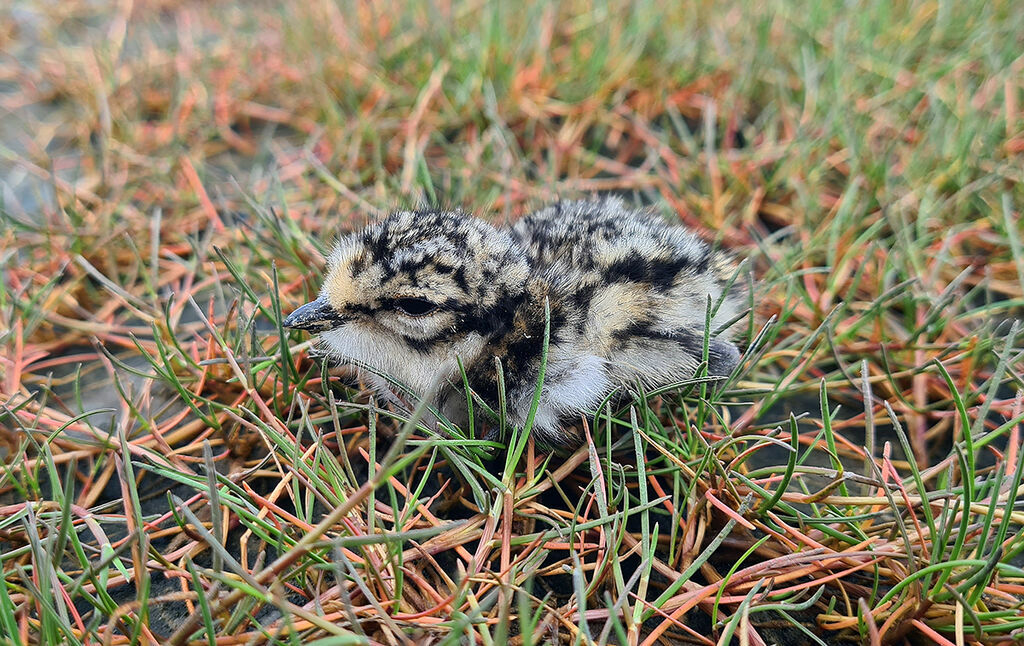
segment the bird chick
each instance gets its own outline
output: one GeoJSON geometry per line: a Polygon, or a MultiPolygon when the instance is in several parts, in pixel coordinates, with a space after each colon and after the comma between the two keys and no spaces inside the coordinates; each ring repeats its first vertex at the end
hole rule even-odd
{"type": "Polygon", "coordinates": [[[472,391],[494,410],[499,410],[499,382],[504,384],[508,421],[521,427],[527,422],[542,361],[546,318],[550,322],[546,374],[532,431],[540,442],[553,446],[573,441],[563,424],[592,413],[616,390],[641,386],[651,389],[694,377],[703,360],[706,319],[709,297],[713,310],[706,368],[709,376],[727,377],[737,365],[740,355],[731,335],[743,301],[739,290],[731,287],[736,268],[730,260],[683,227],[668,224],[654,214],[628,208],[620,199],[562,202],[522,218],[510,228],[499,228],[459,211],[402,211],[340,241],[329,258],[320,297],[289,314],[283,326],[319,333],[321,353],[359,368],[364,378],[385,399],[402,404],[398,382],[456,424],[468,421],[460,361],[472,391]]]}

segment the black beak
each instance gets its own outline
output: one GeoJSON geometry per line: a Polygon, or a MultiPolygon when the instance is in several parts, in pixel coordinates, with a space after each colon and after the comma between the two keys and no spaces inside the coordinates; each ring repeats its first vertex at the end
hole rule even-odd
{"type": "Polygon", "coordinates": [[[322,331],[332,329],[344,322],[345,317],[324,300],[319,298],[298,308],[286,317],[282,323],[283,327],[295,329],[314,331],[322,331]]]}

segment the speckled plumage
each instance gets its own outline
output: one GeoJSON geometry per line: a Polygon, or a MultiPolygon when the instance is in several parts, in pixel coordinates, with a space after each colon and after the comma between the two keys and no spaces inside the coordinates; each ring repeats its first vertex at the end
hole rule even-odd
{"type": "MultiPolygon", "coordinates": [[[[563,426],[592,413],[613,390],[632,388],[639,382],[649,389],[693,377],[702,360],[707,298],[717,307],[710,325],[713,332],[732,321],[742,308],[738,290],[726,291],[736,269],[730,260],[683,227],[670,225],[652,213],[631,209],[618,199],[559,203],[525,217],[504,230],[461,212],[409,211],[396,213],[363,231],[344,238],[333,251],[319,298],[290,314],[284,325],[319,332],[323,353],[361,366],[368,382],[385,398],[401,403],[385,374],[419,397],[427,397],[451,421],[466,422],[465,395],[457,361],[462,360],[471,388],[497,411],[498,385],[495,357],[501,358],[510,423],[525,424],[542,358],[546,302],[550,312],[550,339],[545,384],[533,428],[539,440],[549,444],[566,444],[572,439],[563,426]]],[[[726,377],[740,358],[728,329],[710,340],[708,374],[726,377]]]]}

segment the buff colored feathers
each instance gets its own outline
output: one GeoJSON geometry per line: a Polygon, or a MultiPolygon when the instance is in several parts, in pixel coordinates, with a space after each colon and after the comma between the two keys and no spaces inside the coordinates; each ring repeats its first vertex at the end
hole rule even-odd
{"type": "Polygon", "coordinates": [[[573,439],[564,426],[591,414],[611,392],[641,385],[649,389],[693,378],[703,360],[708,297],[713,307],[707,374],[726,377],[736,366],[740,355],[730,335],[742,307],[740,291],[730,288],[736,269],[725,255],[715,251],[693,233],[649,213],[629,208],[620,200],[562,202],[522,218],[510,228],[498,228],[462,212],[402,211],[342,240],[331,255],[319,298],[289,314],[283,325],[320,333],[320,351],[339,361],[356,364],[379,395],[397,403],[404,402],[391,380],[406,386],[416,397],[424,397],[452,422],[466,423],[466,397],[458,363],[464,366],[471,389],[496,411],[498,407],[497,356],[502,368],[510,423],[524,425],[534,393],[543,350],[546,302],[550,311],[550,332],[547,371],[533,430],[541,442],[564,445],[573,439]]]}

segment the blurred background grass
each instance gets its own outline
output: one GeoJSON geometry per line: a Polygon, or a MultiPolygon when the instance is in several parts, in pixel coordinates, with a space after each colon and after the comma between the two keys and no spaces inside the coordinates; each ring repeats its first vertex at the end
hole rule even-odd
{"type": "MultiPolygon", "coordinates": [[[[3,264],[0,514],[0,633],[12,640],[145,640],[170,635],[190,612],[210,638],[306,639],[330,633],[312,614],[361,639],[495,642],[510,634],[589,642],[769,638],[772,622],[816,640],[968,639],[992,644],[1022,631],[1021,609],[1019,510],[1021,343],[1010,321],[1024,310],[1021,204],[1024,198],[1024,14],[1014,2],[705,2],[501,3],[477,2],[14,2],[0,6],[0,252],[3,264]],[[670,398],[639,418],[644,440],[613,461],[612,437],[573,455],[555,478],[532,449],[517,472],[489,481],[482,458],[429,437],[396,443],[395,472],[375,471],[375,420],[351,388],[324,383],[299,336],[279,345],[278,315],[314,295],[324,254],[335,236],[402,204],[451,203],[501,222],[554,199],[610,192],[652,205],[750,261],[759,284],[745,370],[714,396],[670,398]],[[746,600],[754,578],[731,578],[728,564],[749,550],[763,563],[811,549],[845,550],[868,539],[891,556],[864,581],[847,574],[809,598],[792,589],[746,600]],[[436,548],[451,559],[400,575],[403,554],[454,517],[478,528],[436,548]],[[286,531],[291,513],[312,527],[345,499],[359,512],[349,525],[328,523],[332,544],[302,545],[286,531]],[[538,501],[532,488],[544,477],[579,490],[584,510],[538,501]],[[240,609],[275,608],[240,619],[222,602],[240,579],[250,586],[240,609]],[[383,503],[393,516],[372,550],[342,540],[383,531],[373,510],[383,503]],[[169,481],[203,519],[170,518],[169,481]],[[600,476],[633,455],[651,456],[650,475],[627,464],[621,480],[600,476]],[[447,465],[451,479],[402,493],[400,485],[427,481],[435,459],[447,465]],[[709,536],[744,516],[757,527],[708,544],[709,536]],[[574,576],[528,596],[526,581],[553,578],[563,564],[574,576]],[[801,452],[798,465],[768,444],[790,444],[790,412],[801,452]],[[289,486],[245,492],[236,482],[263,477],[289,486]],[[692,600],[711,584],[725,600],[719,610],[692,600]],[[348,550],[346,571],[323,565],[329,550],[348,550]],[[645,512],[627,520],[614,514],[624,499],[645,512]],[[248,563],[242,530],[261,537],[248,563]],[[148,571],[177,587],[150,592],[148,571]],[[296,557],[265,574],[258,568],[282,554],[296,557]],[[341,455],[345,470],[323,472],[329,455],[341,455]],[[94,531],[89,514],[102,514],[109,537],[94,531]],[[527,537],[512,552],[494,537],[527,537]],[[745,452],[771,456],[746,471],[745,452]],[[760,627],[748,617],[760,605],[770,617],[760,627]],[[444,487],[462,492],[437,511],[444,487]],[[731,467],[707,470],[709,454],[731,467]],[[574,517],[596,524],[576,534],[574,517]]],[[[822,561],[793,580],[833,579],[822,561]]]]}

